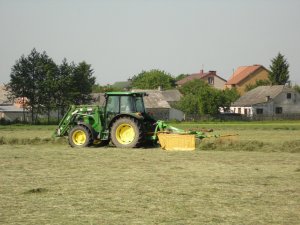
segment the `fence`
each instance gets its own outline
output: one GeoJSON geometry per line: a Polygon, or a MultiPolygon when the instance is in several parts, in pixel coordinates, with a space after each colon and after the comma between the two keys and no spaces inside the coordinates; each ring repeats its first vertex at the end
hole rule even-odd
{"type": "Polygon", "coordinates": [[[282,120],[300,120],[300,113],[290,114],[284,114],[264,115],[256,115],[248,116],[247,115],[229,113],[229,114],[208,115],[186,115],[185,117],[185,121],[211,121],[215,120],[228,121],[263,121],[282,120]]]}

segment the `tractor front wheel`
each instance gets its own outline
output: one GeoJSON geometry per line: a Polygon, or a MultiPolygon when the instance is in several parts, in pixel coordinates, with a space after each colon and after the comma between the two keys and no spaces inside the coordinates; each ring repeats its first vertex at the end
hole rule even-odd
{"type": "Polygon", "coordinates": [[[69,142],[72,147],[87,147],[90,143],[92,139],[92,136],[90,131],[86,127],[82,126],[75,126],[69,133],[69,142]]]}
{"type": "Polygon", "coordinates": [[[127,117],[123,117],[115,121],[111,129],[111,138],[112,142],[116,147],[123,148],[128,148],[137,147],[140,143],[143,137],[142,136],[141,126],[139,122],[136,120],[132,118],[127,117]]]}

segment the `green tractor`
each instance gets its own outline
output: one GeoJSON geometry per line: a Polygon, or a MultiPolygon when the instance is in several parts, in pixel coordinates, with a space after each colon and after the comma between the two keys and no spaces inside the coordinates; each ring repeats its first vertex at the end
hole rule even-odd
{"type": "Polygon", "coordinates": [[[103,146],[107,145],[110,141],[117,147],[122,148],[127,148],[138,147],[148,141],[154,143],[158,141],[163,149],[168,150],[195,150],[195,138],[200,139],[208,137],[205,133],[198,131],[187,131],[173,127],[162,121],[156,120],[146,113],[144,105],[143,97],[147,95],[145,92],[107,92],[105,95],[106,100],[103,108],[97,105],[72,105],[61,121],[53,136],[56,137],[68,136],[69,144],[73,147],[85,147],[93,145],[103,146]]]}
{"type": "Polygon", "coordinates": [[[69,144],[73,147],[84,147],[92,145],[105,146],[111,141],[116,147],[125,148],[139,147],[144,141],[153,139],[153,133],[155,129],[155,125],[156,121],[146,113],[143,98],[147,93],[141,92],[107,92],[105,95],[106,100],[105,106],[101,107],[96,105],[72,105],[61,121],[54,134],[57,137],[68,136],[69,144]]]}

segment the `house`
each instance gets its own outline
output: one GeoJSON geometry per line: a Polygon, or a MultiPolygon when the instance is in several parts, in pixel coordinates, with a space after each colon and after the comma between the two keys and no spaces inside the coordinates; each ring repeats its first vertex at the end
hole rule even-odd
{"type": "Polygon", "coordinates": [[[176,84],[179,88],[180,87],[186,83],[193,80],[200,79],[204,81],[210,85],[218,89],[224,89],[224,86],[226,82],[226,80],[221,77],[217,75],[216,71],[213,71],[205,72],[202,70],[199,71],[201,72],[189,75],[186,77],[176,82],[176,84]]]}
{"type": "Polygon", "coordinates": [[[155,119],[160,120],[175,120],[182,121],[184,118],[184,113],[181,111],[172,107],[174,104],[180,100],[181,94],[178,90],[168,90],[164,91],[156,90],[138,90],[141,91],[145,92],[149,95],[144,97],[145,107],[148,113],[152,115],[155,119]]]}
{"type": "Polygon", "coordinates": [[[14,105],[0,105],[0,119],[3,119],[9,121],[16,121],[16,120],[20,121],[24,121],[29,122],[31,119],[28,110],[23,110],[23,108],[18,107],[14,105]]]}
{"type": "Polygon", "coordinates": [[[281,115],[300,114],[300,94],[293,89],[287,86],[281,85],[275,85],[273,86],[260,86],[247,92],[231,105],[230,110],[235,113],[243,114],[251,117],[254,116],[275,116],[280,117],[281,115]]]}
{"type": "Polygon", "coordinates": [[[0,119],[9,121],[13,121],[17,120],[22,121],[25,119],[26,122],[30,121],[30,118],[28,110],[24,110],[23,105],[24,100],[23,98],[19,98],[15,99],[15,101],[8,99],[8,92],[5,88],[4,85],[0,85],[0,119]]]}
{"type": "Polygon", "coordinates": [[[263,66],[261,65],[253,65],[251,66],[240,66],[233,74],[225,84],[226,89],[227,88],[236,88],[238,92],[242,95],[245,93],[245,88],[246,90],[247,85],[251,85],[256,84],[256,81],[261,80],[268,80],[269,71],[263,66]]]}

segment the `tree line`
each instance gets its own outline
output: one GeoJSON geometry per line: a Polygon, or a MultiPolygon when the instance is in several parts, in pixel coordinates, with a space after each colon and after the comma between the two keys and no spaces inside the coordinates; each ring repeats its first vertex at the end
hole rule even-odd
{"type": "MultiPolygon", "coordinates": [[[[56,110],[58,118],[65,113],[70,104],[84,104],[89,102],[91,98],[92,87],[95,83],[96,78],[93,75],[93,70],[90,65],[83,61],[77,64],[73,62],[69,63],[67,59],[63,59],[62,63],[58,65],[49,57],[45,51],[40,53],[34,48],[27,56],[23,55],[16,61],[11,70],[10,77],[10,81],[6,86],[6,87],[10,94],[9,98],[22,98],[24,107],[30,110],[32,123],[36,123],[38,119],[38,114],[47,114],[48,122],[49,123],[51,111],[56,110]]],[[[25,122],[25,113],[23,113],[24,119],[25,122]]]]}
{"type": "MultiPolygon", "coordinates": [[[[123,91],[110,85],[104,86],[95,83],[96,79],[93,75],[93,70],[90,65],[83,61],[77,64],[73,62],[69,63],[66,58],[58,65],[49,57],[45,51],[41,53],[34,49],[26,56],[22,55],[11,68],[10,81],[6,86],[9,91],[11,98],[25,97],[26,101],[23,102],[26,108],[30,109],[32,123],[37,122],[38,114],[46,114],[49,122],[51,112],[57,111],[57,118],[63,116],[70,104],[86,104],[91,102],[91,92],[123,91]]],[[[201,80],[193,80],[183,85],[179,90],[183,96],[181,99],[174,107],[181,110],[186,114],[195,116],[208,114],[213,115],[218,114],[221,107],[226,111],[230,106],[239,96],[238,92],[234,89],[217,90],[201,80]]],[[[176,82],[189,74],[181,74],[174,77],[170,74],[162,70],[153,69],[148,71],[143,71],[133,76],[131,80],[131,84],[130,88],[145,89],[156,89],[161,86],[164,89],[172,89],[176,87],[176,82]]],[[[284,56],[279,53],[271,62],[269,80],[259,81],[252,86],[246,87],[250,90],[258,86],[272,84],[285,84],[289,78],[288,64],[284,56]]]]}

